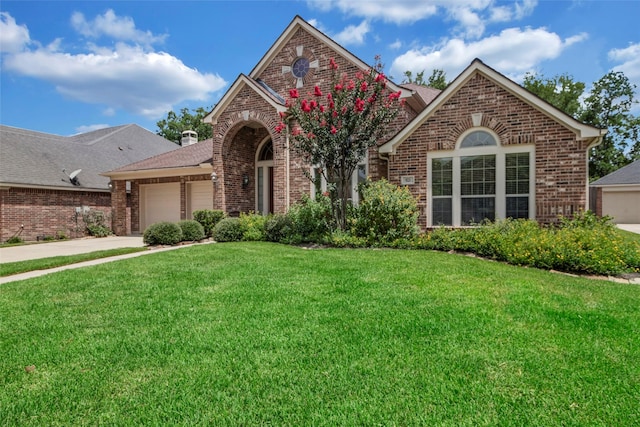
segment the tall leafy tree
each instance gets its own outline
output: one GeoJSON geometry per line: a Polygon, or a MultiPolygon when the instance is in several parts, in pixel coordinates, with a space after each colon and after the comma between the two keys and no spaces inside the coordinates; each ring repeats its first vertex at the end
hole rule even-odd
{"type": "MultiPolygon", "coordinates": [[[[308,164],[317,167],[327,183],[334,216],[340,229],[345,230],[350,185],[352,175],[370,148],[376,145],[389,131],[391,123],[397,115],[401,106],[400,92],[389,92],[387,88],[387,79],[382,70],[382,65],[377,57],[375,66],[367,70],[360,71],[354,76],[338,73],[338,64],[331,58],[329,62],[333,80],[330,92],[324,94],[319,87],[315,86],[313,93],[304,98],[296,89],[290,90],[289,108],[282,118],[290,121],[292,148],[308,164]]],[[[288,128],[283,120],[275,129],[280,133],[288,128]]]]}
{"type": "Polygon", "coordinates": [[[580,99],[584,92],[585,88],[585,83],[574,81],[572,76],[565,74],[549,78],[533,73],[527,73],[524,78],[523,85],[526,89],[530,91],[559,109],[575,118],[579,118],[582,113],[580,99]]]}
{"type": "Polygon", "coordinates": [[[638,103],[634,96],[635,87],[623,73],[611,71],[605,75],[594,84],[590,94],[585,100],[585,108],[581,117],[582,121],[602,129],[609,129],[601,144],[593,149],[590,156],[590,178],[596,179],[608,174],[640,157],[640,117],[633,115],[631,111],[634,105],[638,103]]]}
{"type": "Polygon", "coordinates": [[[180,144],[182,132],[186,130],[192,130],[197,132],[199,141],[212,138],[212,129],[210,125],[203,122],[204,118],[208,112],[204,107],[197,107],[199,108],[190,110],[187,108],[181,108],[179,115],[173,111],[169,111],[166,118],[159,121],[156,124],[158,128],[156,134],[161,136],[170,141],[180,144]]]}
{"type": "Polygon", "coordinates": [[[405,71],[404,73],[405,79],[404,77],[403,83],[411,83],[419,85],[428,86],[437,89],[444,90],[448,84],[446,80],[446,74],[444,70],[440,69],[434,69],[429,77],[425,81],[424,77],[425,71],[417,72],[414,79],[412,71],[405,71]]]}

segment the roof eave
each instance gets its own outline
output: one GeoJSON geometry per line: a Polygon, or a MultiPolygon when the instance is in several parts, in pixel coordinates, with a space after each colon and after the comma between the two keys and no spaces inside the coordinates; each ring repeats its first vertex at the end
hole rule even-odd
{"type": "Polygon", "coordinates": [[[113,172],[105,172],[100,175],[108,177],[112,180],[131,180],[151,178],[162,178],[180,176],[185,176],[200,175],[210,173],[213,171],[213,167],[211,163],[201,163],[203,164],[185,167],[176,167],[160,168],[141,170],[113,172]]]}
{"type": "Polygon", "coordinates": [[[257,84],[250,78],[243,74],[241,74],[210,113],[203,118],[203,122],[212,124],[216,124],[218,116],[224,112],[234,99],[235,97],[245,85],[249,87],[271,105],[278,113],[286,111],[286,107],[283,105],[278,103],[272,98],[257,86],[257,84]]]}
{"type": "Polygon", "coordinates": [[[478,73],[493,81],[504,88],[512,94],[527,103],[574,132],[579,140],[593,140],[588,146],[590,148],[599,144],[607,131],[582,123],[548,103],[516,83],[486,65],[480,59],[476,59],[457,77],[410,123],[393,138],[379,148],[379,152],[393,154],[398,146],[403,142],[461,87],[474,75],[478,73]]]}

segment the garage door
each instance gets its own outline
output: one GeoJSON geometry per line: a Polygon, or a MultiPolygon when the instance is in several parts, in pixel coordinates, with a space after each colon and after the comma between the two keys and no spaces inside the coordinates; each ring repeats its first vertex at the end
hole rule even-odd
{"type": "Polygon", "coordinates": [[[615,223],[622,224],[640,224],[640,191],[603,191],[602,196],[602,207],[603,215],[607,215],[613,217],[615,223]]]}
{"type": "Polygon", "coordinates": [[[141,204],[140,209],[141,230],[145,230],[150,225],[154,223],[163,221],[176,222],[180,220],[180,183],[167,183],[163,184],[142,185],[140,191],[141,204]]]}
{"type": "Polygon", "coordinates": [[[196,182],[187,183],[187,216],[189,219],[193,219],[192,213],[197,210],[212,209],[213,207],[213,187],[211,181],[200,181],[196,182]]]}

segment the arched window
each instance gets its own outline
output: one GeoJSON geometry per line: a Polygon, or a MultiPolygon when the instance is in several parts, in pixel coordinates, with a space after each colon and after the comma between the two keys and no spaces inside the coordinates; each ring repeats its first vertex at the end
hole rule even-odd
{"type": "Polygon", "coordinates": [[[434,152],[428,154],[428,178],[430,207],[428,217],[428,224],[432,226],[443,225],[460,226],[477,224],[485,220],[491,221],[501,218],[531,218],[533,213],[533,189],[534,185],[532,160],[534,147],[530,145],[501,146],[496,135],[488,130],[475,129],[463,135],[459,141],[458,148],[452,152],[434,152]]]}
{"type": "Polygon", "coordinates": [[[460,144],[460,148],[465,148],[487,146],[497,146],[496,141],[494,137],[489,133],[485,131],[473,131],[463,138],[460,144]]]}
{"type": "Polygon", "coordinates": [[[273,160],[273,145],[272,140],[268,140],[262,147],[258,157],[258,161],[262,161],[273,160]]]}

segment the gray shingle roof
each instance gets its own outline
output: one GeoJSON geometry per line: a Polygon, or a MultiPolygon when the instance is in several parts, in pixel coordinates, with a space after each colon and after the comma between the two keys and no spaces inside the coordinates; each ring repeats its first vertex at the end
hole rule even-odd
{"type": "Polygon", "coordinates": [[[422,98],[426,105],[430,104],[442,91],[441,90],[426,86],[412,83],[406,83],[400,85],[405,88],[406,88],[415,92],[422,98]]]}
{"type": "Polygon", "coordinates": [[[180,148],[179,146],[135,124],[129,124],[95,131],[68,137],[60,136],[0,125],[0,185],[19,185],[53,187],[67,189],[108,190],[109,178],[99,174],[143,159],[180,148]],[[75,186],[69,182],[68,174],[77,169],[83,169],[78,176],[79,186],[75,186]]]}
{"type": "Polygon", "coordinates": [[[212,163],[213,139],[207,139],[194,144],[182,147],[180,149],[154,156],[116,169],[108,172],[123,172],[159,169],[181,168],[186,167],[197,166],[204,163],[212,163]]]}
{"type": "Polygon", "coordinates": [[[595,186],[620,185],[627,185],[640,184],[640,160],[638,160],[605,176],[591,183],[590,185],[595,186]]]}

